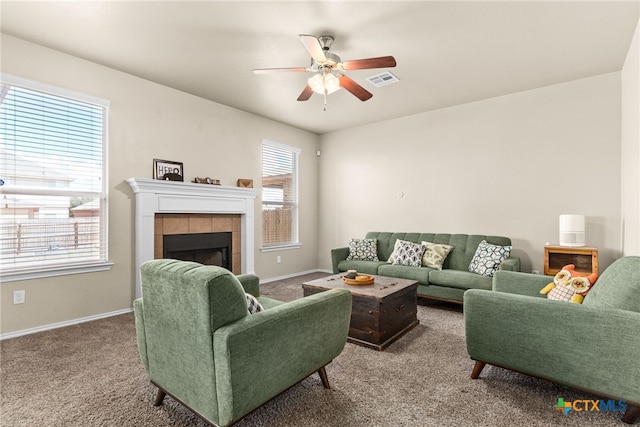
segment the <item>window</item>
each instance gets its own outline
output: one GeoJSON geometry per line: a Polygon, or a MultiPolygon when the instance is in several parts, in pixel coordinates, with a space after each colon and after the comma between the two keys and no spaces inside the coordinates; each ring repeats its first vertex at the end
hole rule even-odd
{"type": "Polygon", "coordinates": [[[298,158],[300,150],[296,148],[263,140],[262,149],[262,222],[263,250],[276,249],[299,246],[298,237],[298,195],[297,191],[298,173],[298,158]]]}
{"type": "Polygon", "coordinates": [[[108,269],[107,252],[106,164],[105,159],[106,138],[107,102],[3,74],[0,90],[0,259],[3,281],[8,281],[108,269]]]}

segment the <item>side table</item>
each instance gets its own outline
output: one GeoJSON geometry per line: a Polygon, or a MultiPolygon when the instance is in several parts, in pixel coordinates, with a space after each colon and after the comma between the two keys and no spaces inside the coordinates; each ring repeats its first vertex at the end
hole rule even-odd
{"type": "Polygon", "coordinates": [[[558,273],[563,266],[570,264],[574,264],[577,272],[589,274],[594,272],[598,275],[598,249],[595,247],[573,247],[549,245],[544,247],[544,274],[552,276],[558,273]]]}

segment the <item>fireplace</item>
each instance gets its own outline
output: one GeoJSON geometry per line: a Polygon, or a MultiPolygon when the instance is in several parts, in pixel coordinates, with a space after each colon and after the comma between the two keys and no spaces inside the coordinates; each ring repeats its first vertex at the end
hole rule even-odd
{"type": "Polygon", "coordinates": [[[216,265],[224,267],[236,274],[242,274],[242,242],[241,215],[233,214],[184,214],[156,213],[154,219],[154,258],[168,258],[199,262],[206,265],[216,265]]]}
{"type": "Polygon", "coordinates": [[[140,280],[140,266],[148,260],[163,257],[163,235],[168,234],[184,234],[218,232],[232,232],[230,263],[231,270],[236,274],[247,273],[254,273],[254,201],[259,191],[255,189],[217,185],[208,185],[138,178],[130,178],[126,180],[135,195],[135,229],[136,281],[135,298],[142,296],[140,280]]]}
{"type": "Polygon", "coordinates": [[[230,270],[232,269],[232,232],[213,232],[211,233],[199,233],[167,235],[163,235],[163,258],[168,258],[186,261],[194,261],[202,264],[220,266],[230,270]]]}

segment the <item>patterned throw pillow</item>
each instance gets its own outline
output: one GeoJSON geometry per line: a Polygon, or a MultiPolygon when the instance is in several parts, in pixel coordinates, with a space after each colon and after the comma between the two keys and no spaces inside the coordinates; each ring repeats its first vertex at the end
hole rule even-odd
{"type": "Polygon", "coordinates": [[[449,253],[453,248],[452,246],[444,244],[437,244],[429,242],[423,241],[420,243],[427,248],[422,258],[422,265],[428,267],[440,270],[442,269],[442,266],[446,258],[449,253]]]}
{"type": "Polygon", "coordinates": [[[253,295],[246,293],[245,293],[247,304],[247,308],[249,313],[252,314],[259,312],[264,310],[264,309],[259,302],[253,295]]]}
{"type": "Polygon", "coordinates": [[[487,276],[492,277],[494,273],[499,267],[502,262],[509,257],[512,246],[500,246],[491,244],[483,240],[478,246],[474,256],[469,266],[468,270],[474,273],[487,276]]]}
{"type": "Polygon", "coordinates": [[[416,267],[420,267],[422,263],[422,258],[426,249],[426,247],[420,244],[405,241],[401,241],[399,245],[396,258],[393,262],[393,265],[403,265],[416,267]]]}
{"type": "Polygon", "coordinates": [[[349,254],[346,259],[347,260],[379,261],[377,254],[377,239],[354,239],[349,239],[349,254]]]}
{"type": "Polygon", "coordinates": [[[389,263],[393,264],[397,256],[397,253],[402,242],[406,242],[405,241],[398,239],[395,242],[393,251],[392,252],[387,261],[389,263]]]}

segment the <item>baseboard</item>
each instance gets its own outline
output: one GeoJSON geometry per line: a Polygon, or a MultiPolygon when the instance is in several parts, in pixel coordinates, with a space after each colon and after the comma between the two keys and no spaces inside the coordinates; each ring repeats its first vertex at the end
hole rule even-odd
{"type": "Polygon", "coordinates": [[[133,308],[128,308],[126,309],[120,310],[82,318],[40,326],[4,334],[0,334],[0,341],[3,340],[45,331],[69,326],[91,321],[123,314],[129,313],[133,311],[133,308]]]}
{"type": "Polygon", "coordinates": [[[261,279],[259,283],[268,283],[276,281],[283,280],[303,275],[308,274],[319,272],[328,273],[332,273],[332,271],[330,270],[318,269],[313,269],[315,270],[311,270],[300,272],[295,273],[283,276],[275,277],[267,279],[262,280],[261,279]]]}

